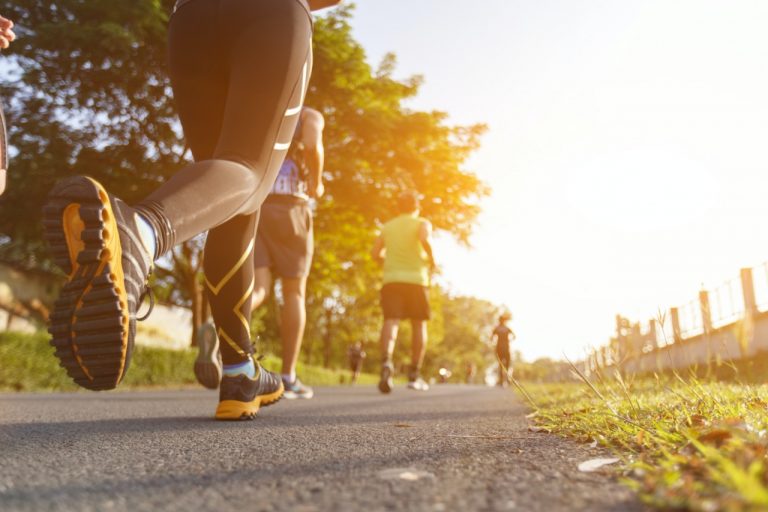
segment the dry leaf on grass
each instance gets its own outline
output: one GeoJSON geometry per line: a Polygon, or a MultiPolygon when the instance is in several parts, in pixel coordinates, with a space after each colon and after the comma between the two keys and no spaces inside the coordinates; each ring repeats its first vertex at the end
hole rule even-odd
{"type": "Polygon", "coordinates": [[[719,447],[724,442],[732,437],[732,433],[730,431],[723,429],[713,429],[704,433],[698,437],[698,440],[705,443],[713,444],[719,447]]]}

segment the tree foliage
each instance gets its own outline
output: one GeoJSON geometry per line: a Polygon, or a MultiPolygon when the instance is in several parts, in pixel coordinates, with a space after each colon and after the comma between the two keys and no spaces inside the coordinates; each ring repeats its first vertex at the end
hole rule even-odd
{"type": "Polygon", "coordinates": [[[5,245],[0,255],[5,258],[29,258],[38,265],[46,265],[47,259],[41,241],[41,208],[47,192],[59,178],[76,174],[86,174],[97,178],[128,201],[138,200],[152,187],[178,169],[183,145],[177,126],[165,64],[166,29],[171,0],[90,1],[74,0],[16,0],[0,2],[4,15],[17,21],[18,39],[4,57],[10,72],[4,74],[0,84],[9,125],[9,142],[14,152],[9,171],[9,190],[0,202],[0,233],[10,236],[15,243],[5,245]]]}

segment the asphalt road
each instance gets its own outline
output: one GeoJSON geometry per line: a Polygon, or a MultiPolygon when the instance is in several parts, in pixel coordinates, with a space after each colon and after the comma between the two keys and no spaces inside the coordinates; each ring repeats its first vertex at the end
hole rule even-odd
{"type": "Polygon", "coordinates": [[[205,391],[127,392],[56,394],[0,394],[0,510],[131,510],[299,511],[350,510],[425,510],[621,511],[642,510],[629,491],[620,486],[610,474],[579,473],[577,463],[605,453],[549,434],[529,432],[525,408],[509,390],[462,386],[438,386],[426,394],[398,388],[389,396],[381,396],[373,387],[317,389],[315,400],[284,401],[262,410],[252,422],[216,422],[212,418],[218,395],[205,391]]]}

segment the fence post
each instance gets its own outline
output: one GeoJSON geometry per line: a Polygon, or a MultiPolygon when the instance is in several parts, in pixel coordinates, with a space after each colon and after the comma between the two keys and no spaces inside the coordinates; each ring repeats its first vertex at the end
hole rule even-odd
{"type": "Polygon", "coordinates": [[[705,335],[708,335],[712,330],[712,320],[710,303],[709,296],[709,292],[705,290],[701,290],[699,293],[699,297],[700,307],[702,319],[702,326],[704,330],[705,335]]]}
{"type": "Polygon", "coordinates": [[[745,314],[753,314],[757,312],[756,298],[755,294],[752,268],[742,268],[740,272],[741,281],[745,310],[745,314]]]}
{"type": "Polygon", "coordinates": [[[670,309],[670,319],[672,327],[673,333],[673,343],[679,343],[682,339],[680,326],[679,315],[679,310],[676,306],[670,309]]]}
{"type": "Polygon", "coordinates": [[[754,328],[755,318],[758,312],[754,287],[753,273],[751,268],[742,268],[740,272],[741,282],[745,309],[744,310],[744,316],[738,334],[738,340],[740,352],[742,357],[746,357],[749,353],[749,348],[754,340],[754,328]]]}
{"type": "Polygon", "coordinates": [[[712,323],[712,317],[709,296],[709,292],[705,290],[699,290],[699,302],[702,320],[702,324],[704,340],[706,344],[706,362],[708,375],[711,375],[712,370],[711,365],[713,358],[713,352],[711,334],[713,326],[712,323]]]}
{"type": "Polygon", "coordinates": [[[648,338],[650,341],[650,347],[652,350],[656,350],[659,348],[658,343],[656,321],[655,319],[650,319],[648,325],[648,338]]]}
{"type": "Polygon", "coordinates": [[[625,376],[625,365],[630,355],[630,347],[628,346],[631,334],[627,335],[625,333],[625,327],[628,327],[627,322],[628,321],[618,314],[616,316],[616,352],[615,356],[616,360],[615,365],[622,376],[625,376]]]}

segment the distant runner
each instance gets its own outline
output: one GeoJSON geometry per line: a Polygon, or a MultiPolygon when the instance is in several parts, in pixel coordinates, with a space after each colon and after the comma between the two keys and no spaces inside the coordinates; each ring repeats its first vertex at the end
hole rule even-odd
{"type": "Polygon", "coordinates": [[[347,352],[350,364],[351,372],[352,372],[351,383],[353,385],[357,383],[362,367],[363,362],[367,355],[363,349],[363,345],[361,341],[357,341],[356,343],[350,346],[347,352]]]}
{"type": "Polygon", "coordinates": [[[516,339],[515,333],[505,324],[512,319],[512,315],[508,313],[504,313],[499,318],[499,323],[494,329],[492,335],[492,339],[496,344],[496,353],[499,364],[499,376],[497,385],[502,387],[509,384],[510,371],[512,371],[511,364],[511,360],[510,341],[516,339]]]}
{"type": "Polygon", "coordinates": [[[420,376],[427,340],[427,322],[430,317],[429,294],[430,272],[435,266],[430,240],[432,228],[429,221],[419,216],[419,200],[416,192],[403,192],[397,200],[399,215],[385,224],[373,247],[372,257],[383,264],[383,286],[381,290],[381,302],[384,319],[380,340],[383,354],[383,359],[379,389],[384,394],[392,391],[394,368],[392,358],[400,321],[409,318],[412,326],[412,363],[408,373],[408,389],[427,391],[430,387],[420,376]]]}

